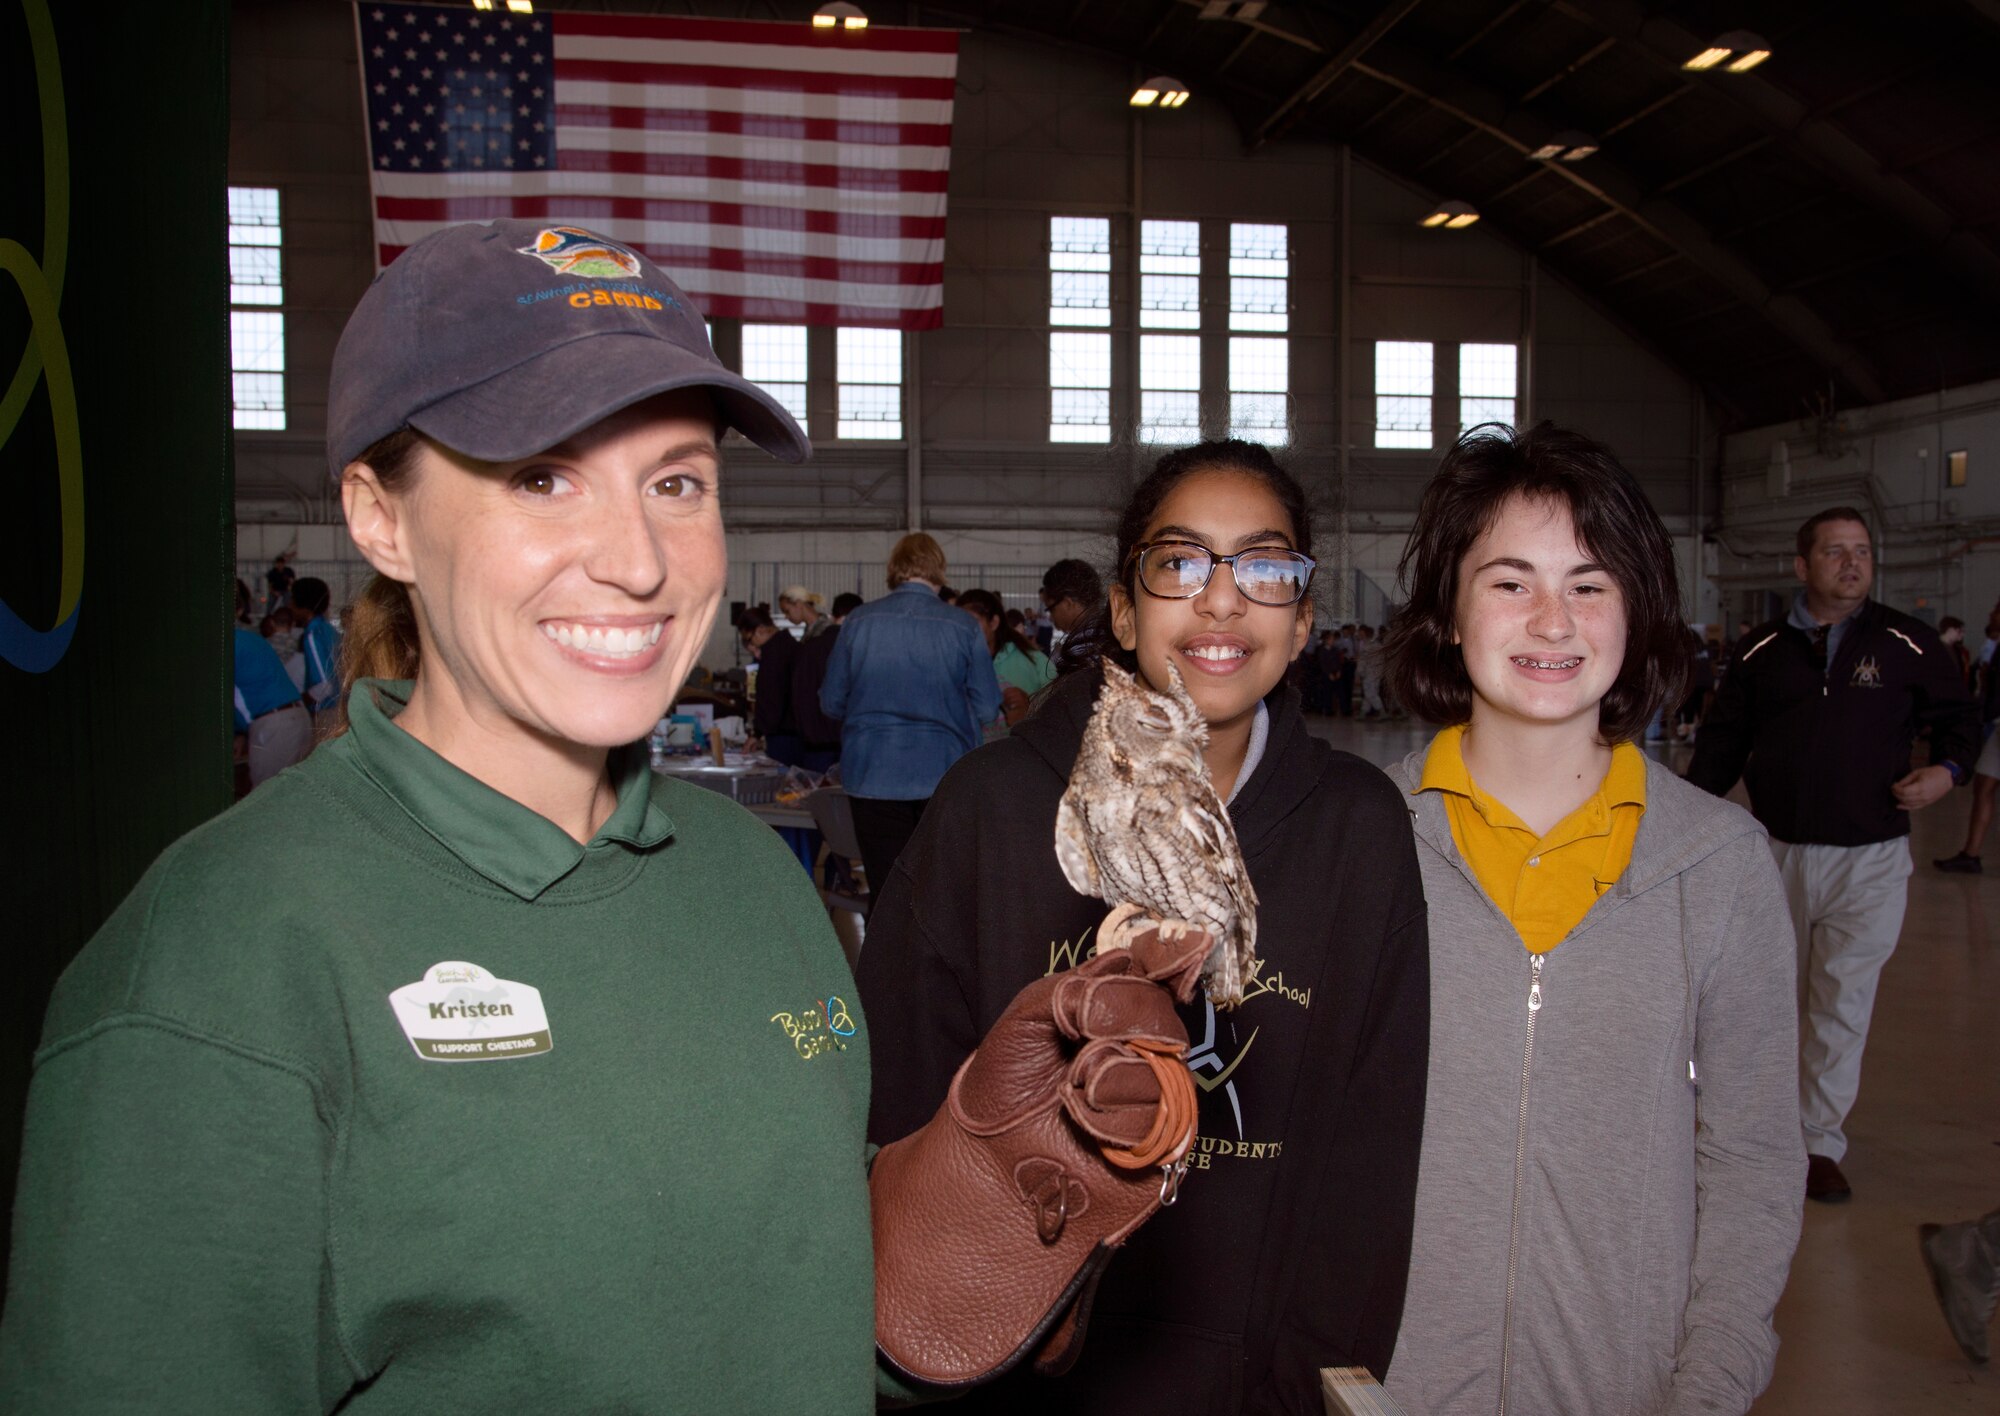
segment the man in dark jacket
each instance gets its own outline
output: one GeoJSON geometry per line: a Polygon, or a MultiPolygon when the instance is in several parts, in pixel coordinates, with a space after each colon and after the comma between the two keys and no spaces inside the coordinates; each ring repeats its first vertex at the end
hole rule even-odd
{"type": "MultiPolygon", "coordinates": [[[[950,1404],[956,1416],[1035,1411],[1039,1416],[1320,1411],[1319,1367],[1357,1365],[1384,1373],[1395,1346],[1407,1273],[1428,1053],[1429,975],[1422,889],[1405,805],[1381,771],[1310,736],[1295,693],[1282,685],[1267,697],[1228,808],[1259,897],[1259,970],[1242,1007],[1221,1014],[1201,996],[1183,1010],[1199,1094],[1198,1144],[1176,1206],[1143,1228],[1107,1268],[1076,1369],[1054,1382],[1019,1372],[950,1404]]],[[[971,754],[944,776],[915,836],[880,890],[857,975],[872,1036],[871,1141],[888,1144],[922,1125],[944,1099],[954,1074],[1022,985],[1090,957],[1106,906],[1071,889],[1056,863],[1053,823],[1102,679],[1094,666],[1064,675],[1013,733],[971,754]]]]}
{"type": "Polygon", "coordinates": [[[1786,888],[1799,946],[1801,1108],[1808,1159],[1807,1196],[1830,1202],[1852,1193],[1838,1163],[1847,1151],[1843,1123],[1858,1094],[1862,1059],[1879,973],[1896,945],[1907,903],[1910,813],[1929,805],[1969,778],[1979,743],[1977,713],[1951,655],[1928,625],[1869,599],[1874,576],[1870,533],[1860,511],[1840,506],[1810,517],[1799,530],[1794,571],[1804,586],[1787,618],[1755,627],[1744,637],[1698,741],[1688,780],[1720,796],[1744,777],[1754,813],[1767,830],[1786,888]],[[1913,740],[1924,727],[1931,733],[1930,765],[1911,770],[1913,740]]]}

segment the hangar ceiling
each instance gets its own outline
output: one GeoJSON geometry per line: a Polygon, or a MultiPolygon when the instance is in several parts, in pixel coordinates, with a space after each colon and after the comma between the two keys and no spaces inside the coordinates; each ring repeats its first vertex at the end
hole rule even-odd
{"type": "Polygon", "coordinates": [[[988,0],[917,6],[920,19],[1081,45],[1185,81],[1197,102],[1225,104],[1249,146],[1290,138],[1348,143],[1359,156],[1441,198],[1471,202],[1487,225],[1555,270],[1701,386],[1736,426],[1773,422],[2000,377],[2000,0],[1684,0],[1273,0],[988,0]],[[1719,35],[1744,29],[1763,36],[1772,57],[1746,73],[1682,69],[1719,35]],[[1598,150],[1577,163],[1530,156],[1569,129],[1591,136],[1598,150]]]}

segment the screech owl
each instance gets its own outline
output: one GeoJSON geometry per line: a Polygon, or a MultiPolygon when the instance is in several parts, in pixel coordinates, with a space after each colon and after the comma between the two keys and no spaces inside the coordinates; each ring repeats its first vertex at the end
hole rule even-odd
{"type": "MultiPolygon", "coordinates": [[[[1208,727],[1173,666],[1169,665],[1169,692],[1154,693],[1121,668],[1106,662],[1103,685],[1058,810],[1055,847],[1064,875],[1077,891],[1167,922],[1183,922],[1208,931],[1217,941],[1202,969],[1209,997],[1221,1008],[1240,1004],[1255,961],[1256,897],[1230,818],[1209,777],[1202,752],[1208,741],[1208,727]]],[[[1099,930],[1101,946],[1108,930],[1126,924],[1131,911],[1123,911],[1099,930]]]]}

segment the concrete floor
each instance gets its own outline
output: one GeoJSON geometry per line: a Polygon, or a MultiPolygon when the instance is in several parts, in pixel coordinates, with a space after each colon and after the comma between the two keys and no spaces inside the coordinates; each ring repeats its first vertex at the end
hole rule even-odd
{"type": "MultiPolygon", "coordinates": [[[[2000,1411],[2000,1364],[1984,1369],[1965,1362],[1942,1322],[1916,1247],[1916,1225],[1972,1218],[2000,1204],[2000,831],[1989,837],[1988,876],[1942,876],[1929,862],[1959,849],[1969,811],[1970,791],[1962,789],[1918,816],[1912,841],[1917,865],[1900,946],[1883,973],[1871,1032],[1861,1095],[1848,1123],[1850,1150],[1842,1165],[1856,1192],[1843,1206],[1808,1203],[1803,1236],[1775,1322],[1782,1341],[1774,1382],[1755,1408],[1756,1416],[1823,1416],[1827,1413],[1907,1416],[2000,1411]]],[[[1310,719],[1314,734],[1380,765],[1428,742],[1429,729],[1401,722],[1310,719]]],[[[1669,764],[1684,770],[1689,750],[1665,747],[1669,764]]]]}

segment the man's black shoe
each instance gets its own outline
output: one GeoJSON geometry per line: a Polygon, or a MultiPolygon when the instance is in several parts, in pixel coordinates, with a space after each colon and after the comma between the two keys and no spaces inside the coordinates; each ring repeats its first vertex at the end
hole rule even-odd
{"type": "Polygon", "coordinates": [[[1933,863],[1935,868],[1943,872],[1977,874],[1983,873],[1982,857],[1961,851],[1953,857],[1942,859],[1934,859],[1933,863]]]}
{"type": "Polygon", "coordinates": [[[1806,1198],[1827,1203],[1844,1202],[1852,1196],[1851,1187],[1837,1163],[1831,1158],[1809,1153],[1806,1186],[1806,1198]]]}

